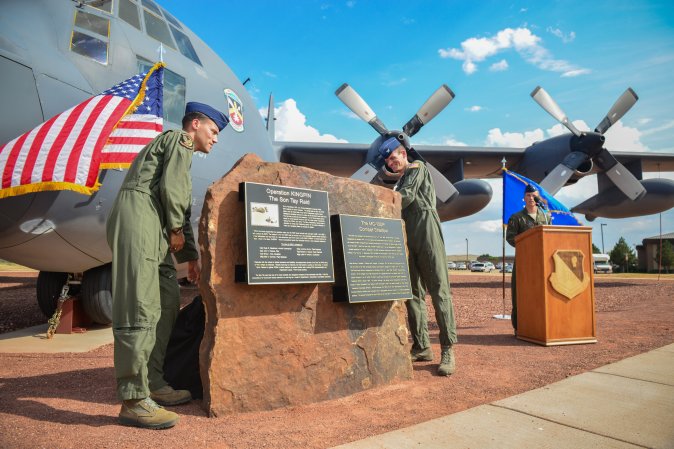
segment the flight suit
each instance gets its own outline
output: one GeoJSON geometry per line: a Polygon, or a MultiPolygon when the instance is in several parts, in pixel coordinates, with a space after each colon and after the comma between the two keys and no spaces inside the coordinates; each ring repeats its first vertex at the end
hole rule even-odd
{"type": "Polygon", "coordinates": [[[446,254],[439,216],[437,215],[435,189],[429,172],[425,164],[420,161],[411,162],[394,188],[402,195],[402,216],[406,226],[407,243],[409,251],[409,267],[413,299],[406,301],[410,329],[413,339],[413,351],[430,348],[425,298],[427,288],[432,298],[437,323],[440,331],[440,342],[442,347],[448,347],[457,342],[455,318],[448,276],[446,254]]]}
{"type": "MultiPolygon", "coordinates": [[[[550,223],[550,217],[540,208],[537,209],[536,219],[532,219],[525,208],[520,211],[511,215],[507,227],[506,236],[506,240],[511,246],[515,247],[515,237],[531,228],[540,225],[545,225],[550,223]]],[[[512,303],[511,320],[513,328],[517,329],[516,287],[516,265],[514,262],[511,278],[511,299],[512,303]]]]}
{"type": "Polygon", "coordinates": [[[150,392],[162,387],[166,383],[158,378],[167,344],[179,304],[179,292],[169,248],[171,229],[182,228],[186,232],[184,249],[174,254],[179,263],[198,259],[190,224],[186,220],[186,212],[190,206],[192,190],[190,173],[193,151],[193,142],[189,135],[181,131],[171,130],[160,134],[140,152],[129,169],[107,220],[107,240],[113,254],[112,273],[114,360],[118,397],[123,400],[146,398],[150,392]],[[148,366],[153,373],[148,384],[148,366]]]}

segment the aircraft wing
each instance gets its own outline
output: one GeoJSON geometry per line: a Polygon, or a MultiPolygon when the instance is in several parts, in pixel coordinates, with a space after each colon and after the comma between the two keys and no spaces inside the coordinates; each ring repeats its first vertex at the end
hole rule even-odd
{"type": "MultiPolygon", "coordinates": [[[[506,160],[505,167],[517,171],[525,168],[525,148],[454,146],[432,145],[415,145],[414,148],[418,150],[428,162],[434,166],[453,182],[463,179],[482,178],[497,178],[501,176],[502,160],[506,160]]],[[[275,141],[274,146],[281,162],[312,168],[339,176],[349,177],[366,163],[369,144],[298,142],[285,142],[275,141]]],[[[619,162],[628,167],[640,160],[642,172],[674,172],[674,154],[670,153],[616,151],[612,149],[612,153],[619,162]]]]}
{"type": "MultiPolygon", "coordinates": [[[[504,156],[508,168],[518,163],[524,154],[524,148],[471,147],[466,146],[416,145],[413,147],[423,154],[424,159],[448,177],[452,181],[458,181],[465,178],[499,178],[504,156]]],[[[349,177],[367,162],[366,158],[370,144],[332,143],[282,142],[277,141],[273,143],[281,162],[307,167],[340,176],[349,177]]]]}

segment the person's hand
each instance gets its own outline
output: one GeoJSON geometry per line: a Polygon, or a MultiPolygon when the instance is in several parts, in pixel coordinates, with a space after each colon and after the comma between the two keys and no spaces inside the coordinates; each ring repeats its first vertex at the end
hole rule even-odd
{"type": "Polygon", "coordinates": [[[189,281],[195,283],[199,281],[200,279],[200,273],[201,269],[200,264],[198,260],[188,261],[188,275],[187,277],[189,281]]]}
{"type": "Polygon", "coordinates": [[[185,238],[183,234],[181,233],[177,234],[173,232],[171,232],[170,237],[170,249],[169,247],[170,252],[175,252],[180,251],[183,247],[185,243],[185,238]]]}

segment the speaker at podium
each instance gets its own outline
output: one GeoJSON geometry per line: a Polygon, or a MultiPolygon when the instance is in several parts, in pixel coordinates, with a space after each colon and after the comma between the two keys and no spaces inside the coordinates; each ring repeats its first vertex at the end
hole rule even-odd
{"type": "Polygon", "coordinates": [[[594,276],[592,264],[592,254],[591,227],[583,226],[537,226],[515,237],[516,249],[517,317],[517,338],[545,346],[596,343],[594,276]]]}

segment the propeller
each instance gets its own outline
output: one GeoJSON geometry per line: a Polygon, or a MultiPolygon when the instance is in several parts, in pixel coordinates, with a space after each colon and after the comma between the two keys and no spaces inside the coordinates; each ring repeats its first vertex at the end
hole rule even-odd
{"type": "Polygon", "coordinates": [[[563,187],[578,168],[587,161],[593,161],[630,200],[636,200],[645,195],[646,190],[636,177],[611,155],[609,151],[603,147],[605,140],[604,133],[616,122],[625,115],[638,99],[636,94],[630,87],[621,95],[593,132],[581,132],[573,125],[566,115],[553,99],[542,87],[537,86],[531,94],[532,98],[547,112],[568,129],[575,136],[571,142],[571,151],[540,183],[541,187],[553,195],[563,187]]]}
{"type": "MultiPolygon", "coordinates": [[[[430,96],[418,111],[405,125],[402,131],[389,131],[383,123],[369,106],[355,90],[345,82],[335,91],[336,96],[353,112],[360,118],[374,128],[380,135],[371,146],[366,158],[367,162],[350,177],[370,184],[385,167],[385,162],[378,152],[379,145],[387,138],[395,136],[405,148],[412,159],[426,162],[424,158],[412,147],[409,138],[414,135],[448,105],[453,99],[455,95],[449,87],[443,84],[430,96]]],[[[437,199],[442,202],[446,202],[458,194],[457,190],[447,178],[438,170],[430,164],[426,163],[434,183],[437,199]]]]}

